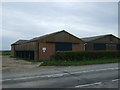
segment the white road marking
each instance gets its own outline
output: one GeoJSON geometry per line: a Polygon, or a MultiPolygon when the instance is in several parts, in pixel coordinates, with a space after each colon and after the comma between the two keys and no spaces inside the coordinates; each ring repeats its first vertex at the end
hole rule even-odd
{"type": "Polygon", "coordinates": [[[120,80],[120,79],[113,79],[115,80],[111,80],[114,82],[120,80]]]}
{"type": "Polygon", "coordinates": [[[78,72],[74,72],[70,74],[82,73],[93,72],[101,71],[112,70],[117,70],[119,68],[117,67],[115,68],[108,68],[95,70],[84,71],[78,72]]]}
{"type": "Polygon", "coordinates": [[[57,74],[51,75],[47,75],[47,77],[59,77],[65,75],[64,73],[62,74],[57,74]]]}
{"type": "MultiPolygon", "coordinates": [[[[87,84],[75,86],[77,88],[89,86],[94,85],[98,85],[102,84],[102,82],[99,82],[95,83],[87,84]]],[[[113,79],[115,80],[111,80],[114,82],[120,80],[120,79],[113,79]]]]}
{"type": "Polygon", "coordinates": [[[19,78],[9,79],[1,80],[4,81],[17,80],[19,80],[30,79],[34,78],[45,77],[59,77],[64,75],[66,74],[55,74],[51,75],[47,75],[41,76],[27,77],[19,78]]]}
{"type": "Polygon", "coordinates": [[[99,71],[110,70],[115,70],[119,68],[117,67],[115,68],[108,68],[95,70],[95,71],[99,71]]]}
{"type": "MultiPolygon", "coordinates": [[[[66,75],[70,75],[68,74],[70,73],[61,73],[60,74],[56,74],[48,75],[38,76],[26,77],[20,78],[8,79],[1,80],[4,81],[17,80],[31,79],[33,78],[46,77],[60,77],[66,75]]],[[[119,68],[117,67],[113,68],[107,68],[95,70],[91,70],[78,72],[71,72],[70,74],[76,74],[79,73],[79,74],[82,73],[95,72],[100,71],[113,70],[117,70],[119,68]]]]}
{"type": "Polygon", "coordinates": [[[99,82],[95,83],[87,84],[75,86],[75,88],[85,87],[88,86],[95,85],[99,85],[103,82],[99,82]]]}
{"type": "Polygon", "coordinates": [[[6,80],[1,80],[4,81],[13,80],[11,79],[4,79],[6,80]]]}

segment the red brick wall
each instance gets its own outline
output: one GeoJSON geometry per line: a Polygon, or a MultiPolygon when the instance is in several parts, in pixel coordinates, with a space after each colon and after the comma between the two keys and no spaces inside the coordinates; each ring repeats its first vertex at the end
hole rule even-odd
{"type": "Polygon", "coordinates": [[[83,51],[84,49],[84,43],[79,43],[81,44],[72,44],[72,51],[83,51]]]}
{"type": "Polygon", "coordinates": [[[36,51],[34,51],[34,60],[38,60],[38,52],[36,51]]]}
{"type": "Polygon", "coordinates": [[[86,46],[86,50],[93,51],[94,49],[94,45],[91,43],[87,43],[86,46]]]}
{"type": "Polygon", "coordinates": [[[117,45],[113,45],[115,44],[111,45],[113,44],[107,44],[106,46],[106,50],[117,50],[117,45]]]}
{"type": "Polygon", "coordinates": [[[39,43],[39,60],[50,60],[52,55],[54,55],[55,51],[55,44],[53,43],[39,43]],[[42,48],[46,48],[46,51],[44,53],[42,49],[42,48]]]}

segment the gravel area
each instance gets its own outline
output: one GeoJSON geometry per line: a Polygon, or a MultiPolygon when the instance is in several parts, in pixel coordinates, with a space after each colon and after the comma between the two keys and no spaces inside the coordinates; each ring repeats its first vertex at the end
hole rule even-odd
{"type": "Polygon", "coordinates": [[[36,69],[39,68],[40,62],[28,62],[26,61],[13,58],[10,58],[10,56],[0,56],[1,59],[2,57],[2,73],[16,72],[23,72],[36,69]]]}

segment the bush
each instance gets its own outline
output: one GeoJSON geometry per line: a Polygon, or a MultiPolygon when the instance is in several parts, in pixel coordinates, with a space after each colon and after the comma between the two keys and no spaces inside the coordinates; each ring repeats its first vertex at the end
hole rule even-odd
{"type": "Polygon", "coordinates": [[[114,58],[120,58],[120,57],[119,53],[120,55],[120,51],[60,51],[56,52],[54,56],[53,56],[55,60],[64,60],[68,61],[71,60],[69,61],[78,60],[88,60],[99,59],[114,58]]]}

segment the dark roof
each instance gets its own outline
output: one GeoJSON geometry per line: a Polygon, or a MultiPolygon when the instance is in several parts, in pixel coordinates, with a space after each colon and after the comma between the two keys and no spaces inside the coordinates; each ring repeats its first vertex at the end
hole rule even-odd
{"type": "Polygon", "coordinates": [[[95,36],[91,37],[81,38],[83,41],[88,42],[98,39],[103,38],[103,37],[112,35],[113,36],[112,34],[106,34],[108,35],[103,35],[95,36]]]}
{"type": "Polygon", "coordinates": [[[49,34],[44,35],[39,37],[35,37],[35,38],[28,40],[30,41],[34,41],[39,40],[45,38],[49,36],[51,36],[57,33],[62,32],[60,31],[58,32],[57,32],[49,34]]]}
{"type": "Polygon", "coordinates": [[[29,40],[19,40],[17,41],[16,42],[11,45],[14,45],[21,44],[29,40]]]}
{"type": "Polygon", "coordinates": [[[59,33],[64,32],[69,34],[70,35],[71,35],[76,38],[83,41],[84,42],[83,40],[75,36],[64,30],[60,30],[62,31],[55,32],[50,34],[48,34],[38,37],[28,40],[19,40],[12,44],[12,45],[21,44],[33,42],[37,42],[35,41],[40,40],[47,37],[52,36],[59,33]]]}
{"type": "Polygon", "coordinates": [[[76,38],[80,40],[81,40],[81,39],[75,36],[64,30],[62,30],[60,31],[49,34],[48,34],[38,37],[28,40],[31,42],[32,41],[36,41],[47,37],[52,36],[58,33],[65,32],[69,34],[70,35],[71,35],[76,38]]]}

